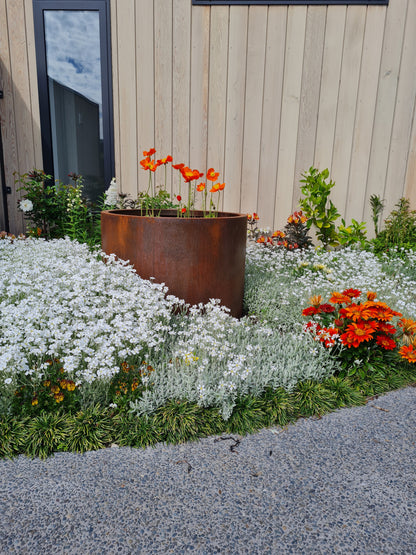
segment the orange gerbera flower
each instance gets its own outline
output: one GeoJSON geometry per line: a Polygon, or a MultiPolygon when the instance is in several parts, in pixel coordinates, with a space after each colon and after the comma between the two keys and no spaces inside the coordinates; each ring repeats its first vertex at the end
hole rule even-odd
{"type": "Polygon", "coordinates": [[[416,351],[413,345],[408,345],[410,346],[402,346],[399,351],[399,353],[404,360],[405,358],[408,362],[412,363],[416,363],[416,351]]]}
{"type": "Polygon", "coordinates": [[[386,303],[379,301],[366,301],[363,305],[367,310],[370,318],[372,318],[383,321],[389,321],[395,316],[400,316],[401,318],[402,314],[391,309],[386,303]]]}
{"type": "Polygon", "coordinates": [[[340,337],[342,343],[348,347],[358,347],[362,343],[366,341],[370,341],[373,337],[374,332],[376,331],[372,324],[368,322],[361,321],[359,322],[354,322],[348,325],[344,333],[340,337]]]}
{"type": "Polygon", "coordinates": [[[389,337],[385,335],[380,335],[376,337],[376,340],[377,344],[386,350],[392,350],[396,348],[396,342],[392,339],[389,337]]]}
{"type": "Polygon", "coordinates": [[[318,306],[321,304],[322,300],[322,296],[320,295],[313,295],[309,300],[310,304],[313,306],[318,306]]]}
{"type": "Polygon", "coordinates": [[[332,292],[331,295],[332,295],[330,299],[329,300],[330,303],[335,304],[349,304],[351,303],[351,299],[349,296],[342,294],[338,292],[332,292]]]}
{"type": "Polygon", "coordinates": [[[367,300],[370,301],[374,301],[377,296],[378,295],[374,292],[370,291],[368,291],[366,295],[367,296],[367,300]]]}
{"type": "Polygon", "coordinates": [[[200,192],[204,191],[206,186],[205,183],[200,183],[196,188],[198,192],[200,192]]]}
{"type": "Polygon", "coordinates": [[[377,329],[377,331],[379,331],[384,334],[390,334],[392,335],[396,333],[396,328],[392,325],[385,322],[373,322],[373,324],[377,329]]]}
{"type": "Polygon", "coordinates": [[[319,306],[310,306],[303,310],[302,313],[305,316],[310,316],[315,315],[321,313],[319,306]]]}
{"type": "Polygon", "coordinates": [[[372,316],[368,308],[364,305],[367,303],[361,304],[352,303],[351,305],[341,309],[339,313],[342,318],[346,318],[350,319],[354,321],[363,320],[367,320],[373,317],[372,316]]]}
{"type": "Polygon", "coordinates": [[[356,298],[360,297],[361,293],[359,290],[350,288],[350,289],[345,290],[341,293],[351,298],[356,298]]]}
{"type": "Polygon", "coordinates": [[[217,180],[219,176],[219,172],[214,172],[216,171],[212,168],[209,168],[207,172],[207,176],[206,176],[208,180],[213,181],[213,182],[217,180]]]}
{"type": "Polygon", "coordinates": [[[402,328],[403,328],[403,334],[410,336],[415,334],[416,332],[416,322],[410,319],[402,318],[398,321],[398,325],[402,328]]]}

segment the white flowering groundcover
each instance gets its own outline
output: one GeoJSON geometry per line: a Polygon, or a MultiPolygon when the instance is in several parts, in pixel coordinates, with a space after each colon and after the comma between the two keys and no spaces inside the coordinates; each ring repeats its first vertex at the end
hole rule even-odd
{"type": "Polygon", "coordinates": [[[333,375],[339,366],[330,351],[319,346],[302,329],[302,311],[311,295],[353,288],[376,291],[379,299],[409,318],[416,318],[416,279],[412,272],[416,256],[410,253],[404,263],[400,258],[387,258],[382,263],[370,252],[347,249],[333,252],[272,250],[252,243],[247,248],[246,297],[247,316],[239,320],[231,317],[216,301],[178,313],[178,306],[185,304],[169,294],[165,286],[142,280],[126,262],[118,261],[99,252],[91,252],[87,246],[68,239],[48,241],[37,239],[13,240],[6,238],[0,241],[0,411],[7,412],[7,402],[1,399],[11,399],[23,374],[40,383],[44,378],[48,360],[56,357],[84,395],[84,403],[109,402],[106,392],[113,377],[120,372],[123,363],[140,366],[144,360],[155,369],[151,376],[143,374],[144,393],[129,407],[137,414],[150,414],[171,399],[186,399],[204,406],[218,407],[225,419],[229,418],[238,397],[247,394],[259,395],[268,387],[293,390],[298,382],[309,379],[320,380],[333,375]]]}

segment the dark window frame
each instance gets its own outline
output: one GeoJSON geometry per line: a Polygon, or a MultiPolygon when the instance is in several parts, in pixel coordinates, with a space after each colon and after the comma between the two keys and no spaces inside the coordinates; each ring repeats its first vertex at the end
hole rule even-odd
{"type": "Polygon", "coordinates": [[[115,174],[114,147],[114,131],[112,83],[111,44],[110,0],[33,0],[33,6],[36,55],[41,131],[42,139],[43,169],[47,174],[54,175],[53,166],[52,135],[49,102],[49,93],[47,75],[45,32],[43,12],[47,10],[58,11],[64,10],[73,11],[95,11],[99,13],[101,77],[103,85],[102,92],[103,132],[104,178],[108,185],[115,174]]]}
{"type": "Polygon", "coordinates": [[[192,5],[388,5],[389,0],[192,0],[192,5]]]}

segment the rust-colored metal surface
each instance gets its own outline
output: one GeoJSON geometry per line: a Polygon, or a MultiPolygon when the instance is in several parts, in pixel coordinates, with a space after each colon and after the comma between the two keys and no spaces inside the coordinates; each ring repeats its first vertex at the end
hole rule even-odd
{"type": "Polygon", "coordinates": [[[221,213],[215,218],[204,218],[201,212],[195,211],[192,218],[178,218],[175,210],[163,210],[158,217],[143,216],[140,210],[113,210],[101,212],[102,248],[107,254],[114,253],[121,259],[130,260],[139,275],[145,279],[153,278],[160,283],[164,282],[169,288],[169,293],[183,299],[190,304],[206,303],[211,298],[220,298],[222,304],[230,309],[233,316],[240,317],[242,313],[243,303],[247,223],[246,215],[230,213],[221,213]]]}

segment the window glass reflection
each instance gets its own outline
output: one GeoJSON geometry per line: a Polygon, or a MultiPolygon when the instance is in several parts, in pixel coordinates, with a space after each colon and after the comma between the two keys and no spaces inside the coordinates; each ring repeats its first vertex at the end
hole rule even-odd
{"type": "Polygon", "coordinates": [[[93,201],[97,200],[101,193],[105,190],[103,160],[102,101],[102,88],[100,54],[99,13],[95,11],[45,10],[44,17],[48,83],[51,121],[53,160],[55,178],[68,183],[68,174],[74,172],[83,176],[84,182],[84,193],[93,201]]]}

